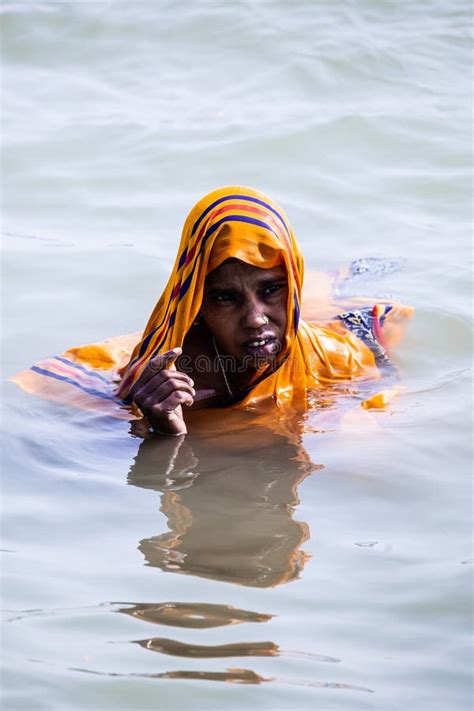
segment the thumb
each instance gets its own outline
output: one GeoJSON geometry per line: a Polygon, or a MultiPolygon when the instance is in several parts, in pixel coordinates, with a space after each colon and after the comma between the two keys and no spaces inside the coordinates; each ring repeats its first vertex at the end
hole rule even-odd
{"type": "Polygon", "coordinates": [[[136,385],[142,385],[149,381],[152,377],[162,370],[171,367],[176,359],[181,355],[182,349],[178,347],[175,347],[150,359],[137,381],[136,385]]]}

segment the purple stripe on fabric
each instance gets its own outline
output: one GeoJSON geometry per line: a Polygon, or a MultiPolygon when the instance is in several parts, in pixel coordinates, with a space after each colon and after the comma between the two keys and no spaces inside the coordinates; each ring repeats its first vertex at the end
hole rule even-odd
{"type": "Polygon", "coordinates": [[[83,386],[73,379],[66,376],[62,376],[58,374],[45,370],[37,366],[32,366],[31,370],[41,375],[55,379],[61,381],[66,382],[78,388],[88,394],[96,396],[103,399],[108,400],[119,401],[115,397],[94,389],[83,386]]]}

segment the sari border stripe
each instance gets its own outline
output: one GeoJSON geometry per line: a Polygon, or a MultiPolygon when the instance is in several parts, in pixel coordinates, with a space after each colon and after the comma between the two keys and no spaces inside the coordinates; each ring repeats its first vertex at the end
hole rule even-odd
{"type": "Polygon", "coordinates": [[[43,376],[50,377],[54,379],[68,383],[90,395],[96,396],[103,399],[116,401],[118,399],[116,397],[97,390],[93,388],[89,388],[82,385],[73,379],[69,377],[60,375],[47,370],[43,369],[38,366],[32,366],[31,370],[43,376]]]}

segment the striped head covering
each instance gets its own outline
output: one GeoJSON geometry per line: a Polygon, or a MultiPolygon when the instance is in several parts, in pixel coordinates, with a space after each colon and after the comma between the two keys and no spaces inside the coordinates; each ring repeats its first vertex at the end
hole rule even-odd
{"type": "Polygon", "coordinates": [[[179,248],[173,270],[166,287],[150,317],[141,341],[135,348],[119,389],[118,396],[125,399],[150,359],[162,352],[174,347],[182,347],[185,337],[201,307],[205,279],[208,274],[229,258],[235,258],[256,267],[269,269],[279,264],[285,264],[288,278],[287,326],[284,345],[279,356],[279,362],[285,361],[298,333],[304,267],[301,251],[286,217],[280,207],[259,191],[241,186],[231,186],[216,190],[205,196],[193,207],[184,224],[179,248]]]}

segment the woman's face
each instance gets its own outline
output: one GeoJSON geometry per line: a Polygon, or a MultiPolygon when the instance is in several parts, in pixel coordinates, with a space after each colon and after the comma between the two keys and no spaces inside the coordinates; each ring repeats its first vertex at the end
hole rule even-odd
{"type": "Polygon", "coordinates": [[[209,330],[223,353],[234,357],[239,361],[248,360],[250,365],[270,363],[281,350],[287,326],[287,309],[288,287],[286,269],[282,264],[270,269],[257,268],[235,259],[225,262],[206,277],[201,313],[209,330]]]}

